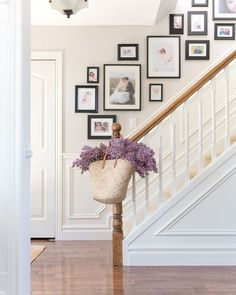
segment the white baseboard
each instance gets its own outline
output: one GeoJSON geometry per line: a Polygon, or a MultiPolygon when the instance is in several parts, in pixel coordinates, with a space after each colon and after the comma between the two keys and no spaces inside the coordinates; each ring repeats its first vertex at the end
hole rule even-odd
{"type": "Polygon", "coordinates": [[[85,230],[61,230],[58,236],[58,240],[111,240],[112,238],[112,231],[110,230],[90,230],[85,229],[85,230]]]}

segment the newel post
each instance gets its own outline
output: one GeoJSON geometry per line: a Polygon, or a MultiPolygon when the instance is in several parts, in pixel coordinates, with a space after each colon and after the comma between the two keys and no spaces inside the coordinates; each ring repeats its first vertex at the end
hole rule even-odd
{"type": "MultiPolygon", "coordinates": [[[[113,247],[113,266],[119,266],[119,267],[123,265],[122,245],[123,237],[123,231],[122,210],[122,202],[113,205],[113,241],[112,239],[113,247]]],[[[113,137],[114,138],[120,138],[121,136],[120,132],[121,130],[121,125],[117,122],[112,125],[113,137]]]]}

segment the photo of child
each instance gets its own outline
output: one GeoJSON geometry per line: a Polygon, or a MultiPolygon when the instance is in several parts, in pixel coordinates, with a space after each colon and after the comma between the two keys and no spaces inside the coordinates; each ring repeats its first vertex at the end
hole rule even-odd
{"type": "Polygon", "coordinates": [[[236,20],[236,0],[213,0],[214,5],[214,9],[213,13],[214,19],[231,19],[236,20]]]}

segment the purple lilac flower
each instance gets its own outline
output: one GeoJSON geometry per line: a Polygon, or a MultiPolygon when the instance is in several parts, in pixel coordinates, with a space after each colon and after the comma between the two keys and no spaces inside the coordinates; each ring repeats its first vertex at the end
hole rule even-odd
{"type": "Polygon", "coordinates": [[[107,160],[117,159],[121,159],[128,160],[132,165],[137,173],[142,177],[144,177],[149,174],[150,171],[158,172],[155,158],[154,157],[154,151],[150,148],[145,145],[146,144],[131,141],[128,139],[124,139],[120,138],[118,139],[112,139],[109,143],[108,151],[106,145],[102,144],[98,147],[94,147],[84,146],[80,155],[80,158],[73,162],[73,167],[78,167],[82,169],[82,173],[88,170],[89,166],[92,162],[102,160],[104,156],[107,149],[107,160]]]}

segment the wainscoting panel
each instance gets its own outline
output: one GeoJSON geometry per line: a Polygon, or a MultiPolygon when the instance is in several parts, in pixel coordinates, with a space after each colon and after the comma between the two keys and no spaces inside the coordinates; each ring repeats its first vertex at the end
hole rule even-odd
{"type": "Polygon", "coordinates": [[[89,176],[89,172],[81,174],[81,170],[77,168],[72,168],[73,160],[79,157],[79,154],[63,154],[63,183],[62,198],[59,204],[59,239],[82,240],[96,240],[111,239],[111,218],[112,206],[102,204],[93,200],[91,194],[91,190],[89,176]]]}

